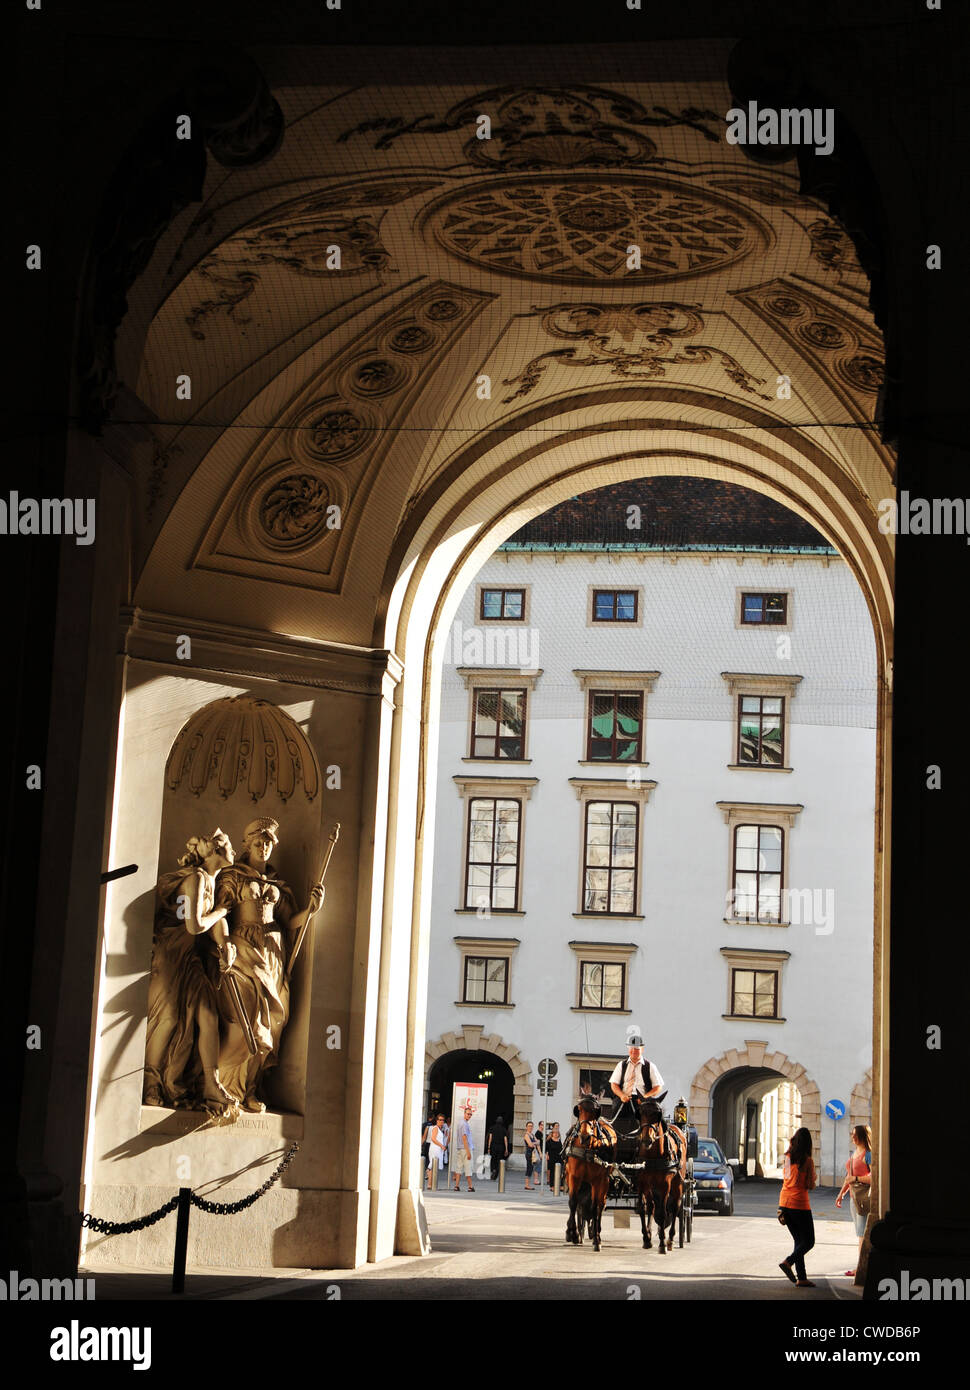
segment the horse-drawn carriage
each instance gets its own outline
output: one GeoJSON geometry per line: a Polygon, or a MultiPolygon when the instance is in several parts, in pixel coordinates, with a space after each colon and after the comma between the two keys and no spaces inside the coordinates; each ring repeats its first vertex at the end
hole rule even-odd
{"type": "Polygon", "coordinates": [[[577,1123],[569,1134],[564,1151],[566,1181],[570,1196],[570,1212],[566,1240],[581,1245],[583,1229],[588,1228],[594,1249],[599,1251],[602,1213],[604,1209],[636,1211],[640,1217],[644,1249],[652,1247],[651,1224],[657,1218],[660,1254],[673,1247],[675,1224],[680,1248],[691,1240],[695,1192],[693,1161],[697,1151],[697,1133],[689,1123],[685,1104],[677,1105],[674,1124],[662,1117],[662,1096],[641,1100],[636,1109],[626,1105],[612,1122],[603,1120],[597,1102],[585,1098],[576,1105],[577,1123]]]}

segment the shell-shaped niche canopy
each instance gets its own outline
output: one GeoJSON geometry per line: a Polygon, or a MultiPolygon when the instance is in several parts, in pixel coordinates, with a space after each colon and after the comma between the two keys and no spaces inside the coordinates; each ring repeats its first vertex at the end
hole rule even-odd
{"type": "Polygon", "coordinates": [[[281,799],[287,801],[300,785],[311,802],[319,790],[320,776],[315,754],[303,731],[285,711],[267,701],[244,695],[216,700],[195,713],[182,728],[172,748],[166,767],[166,786],[175,792],[183,785],[197,797],[213,784],[223,798],[229,798],[239,789],[257,803],[272,785],[281,799]]]}

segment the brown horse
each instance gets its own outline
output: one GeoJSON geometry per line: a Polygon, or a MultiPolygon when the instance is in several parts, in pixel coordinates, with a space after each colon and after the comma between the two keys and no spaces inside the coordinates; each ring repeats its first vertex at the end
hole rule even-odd
{"type": "Polygon", "coordinates": [[[594,1251],[601,1250],[601,1222],[609,1188],[609,1167],[617,1138],[611,1126],[598,1119],[599,1108],[594,1100],[584,1100],[578,1104],[578,1123],[569,1133],[563,1153],[565,1161],[565,1178],[569,1194],[569,1217],[566,1230],[566,1242],[581,1245],[583,1228],[588,1224],[594,1251]]]}
{"type": "Polygon", "coordinates": [[[638,1159],[644,1166],[638,1172],[638,1205],[644,1249],[650,1249],[652,1244],[650,1228],[652,1217],[656,1216],[659,1234],[659,1253],[664,1254],[668,1248],[672,1249],[674,1232],[681,1208],[686,1181],[687,1143],[680,1130],[664,1122],[660,1105],[654,1097],[641,1101],[639,1109],[640,1135],[638,1159]],[[670,1225],[670,1241],[665,1241],[666,1227],[670,1225]]]}

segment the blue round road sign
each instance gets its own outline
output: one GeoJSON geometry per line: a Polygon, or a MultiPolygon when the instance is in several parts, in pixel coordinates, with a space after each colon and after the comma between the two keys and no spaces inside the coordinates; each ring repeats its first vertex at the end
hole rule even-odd
{"type": "Polygon", "coordinates": [[[845,1105],[841,1100],[833,1099],[826,1103],[825,1110],[827,1115],[835,1121],[845,1116],[846,1109],[845,1105]]]}

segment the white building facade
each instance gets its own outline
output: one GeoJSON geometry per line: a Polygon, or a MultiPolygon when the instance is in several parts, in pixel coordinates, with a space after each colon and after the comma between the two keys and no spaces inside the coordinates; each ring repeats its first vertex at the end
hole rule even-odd
{"type": "Polygon", "coordinates": [[[847,563],[831,550],[573,545],[511,543],[488,560],[454,622],[442,677],[435,863],[427,1024],[429,1101],[450,1102],[451,1053],[482,1071],[489,1055],[512,1068],[516,1154],[526,1119],[568,1122],[582,1081],[601,1091],[633,1027],[643,1032],[646,1055],[663,1074],[669,1108],[683,1095],[700,1134],[716,1134],[730,1155],[771,1177],[796,1120],[811,1128],[825,1181],[842,1168],[851,1123],[866,1120],[871,1059],[876,676],[871,618],[847,563]],[[537,1066],[544,1057],[557,1063],[556,1093],[541,1098],[537,1066]],[[847,1107],[837,1134],[823,1108],[831,1098],[847,1107]]]}

